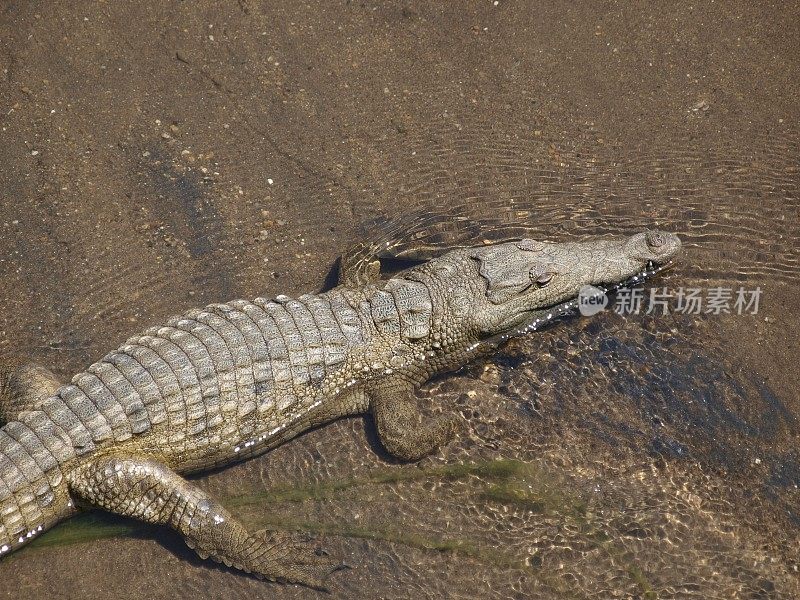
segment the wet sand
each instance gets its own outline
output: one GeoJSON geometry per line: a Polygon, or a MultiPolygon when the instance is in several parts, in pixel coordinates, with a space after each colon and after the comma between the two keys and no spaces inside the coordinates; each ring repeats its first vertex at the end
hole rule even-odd
{"type": "MultiPolygon", "coordinates": [[[[683,236],[686,255],[656,286],[763,288],[758,315],[602,315],[578,320],[511,344],[497,359],[433,383],[424,400],[433,412],[458,409],[470,419],[470,432],[420,466],[396,464],[379,449],[369,419],[347,419],[304,435],[268,455],[198,479],[252,525],[303,530],[356,568],[333,576],[332,597],[353,598],[633,598],[791,598],[799,596],[800,491],[797,285],[800,280],[798,4],[569,2],[335,3],[264,3],[90,2],[5,3],[0,15],[0,357],[28,356],[67,378],[141,330],[187,308],[233,298],[318,291],[327,283],[337,256],[351,243],[408,240],[438,244],[492,237],[512,223],[530,235],[558,240],[620,233],[655,225],[683,236]]],[[[80,521],[0,563],[0,597],[199,597],[312,598],[320,594],[294,586],[275,586],[201,561],[173,534],[107,518],[97,525],[80,521]]]]}

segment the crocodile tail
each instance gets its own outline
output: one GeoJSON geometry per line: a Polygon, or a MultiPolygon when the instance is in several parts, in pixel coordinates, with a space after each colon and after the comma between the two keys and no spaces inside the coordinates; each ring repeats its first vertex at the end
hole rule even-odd
{"type": "Polygon", "coordinates": [[[75,509],[69,497],[69,493],[56,460],[43,444],[36,433],[22,422],[12,421],[0,429],[0,558],[34,539],[58,522],[74,513],[75,509]]]}

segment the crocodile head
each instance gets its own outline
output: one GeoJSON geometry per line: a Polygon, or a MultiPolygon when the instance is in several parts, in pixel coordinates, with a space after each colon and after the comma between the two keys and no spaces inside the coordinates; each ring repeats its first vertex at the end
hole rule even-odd
{"type": "Polygon", "coordinates": [[[679,238],[673,234],[657,231],[647,231],[624,239],[555,243],[526,239],[473,248],[456,250],[430,263],[439,263],[429,273],[445,291],[442,303],[448,303],[447,312],[460,322],[459,330],[463,332],[465,323],[479,340],[503,339],[535,329],[567,313],[574,311],[578,294],[586,286],[595,286],[604,291],[612,291],[622,286],[641,281],[667,267],[682,248],[679,238]]]}

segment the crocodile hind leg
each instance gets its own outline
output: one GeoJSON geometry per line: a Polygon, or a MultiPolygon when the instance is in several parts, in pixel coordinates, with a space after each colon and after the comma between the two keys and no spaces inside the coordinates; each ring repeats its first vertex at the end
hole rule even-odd
{"type": "Polygon", "coordinates": [[[37,363],[3,362],[0,366],[0,423],[5,423],[17,420],[21,412],[25,411],[36,410],[45,399],[54,394],[57,389],[63,385],[52,372],[37,363]]]}
{"type": "Polygon", "coordinates": [[[252,534],[218,502],[205,492],[160,463],[146,459],[105,457],[79,467],[69,476],[70,491],[77,499],[117,514],[155,524],[167,525],[180,533],[188,545],[204,558],[210,557],[219,562],[271,580],[302,584],[323,590],[327,575],[345,566],[325,556],[319,556],[307,547],[296,544],[286,533],[261,531],[252,534]]]}
{"type": "Polygon", "coordinates": [[[388,452],[397,458],[408,461],[416,461],[430,454],[440,447],[450,442],[458,431],[463,428],[463,420],[457,415],[436,417],[432,422],[425,423],[425,417],[416,406],[413,386],[405,382],[389,380],[385,380],[370,390],[370,405],[381,443],[388,452]]]}

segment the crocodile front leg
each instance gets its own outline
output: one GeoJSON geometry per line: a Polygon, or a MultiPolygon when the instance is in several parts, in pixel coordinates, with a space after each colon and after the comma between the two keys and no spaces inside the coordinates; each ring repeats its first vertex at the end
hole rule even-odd
{"type": "Polygon", "coordinates": [[[339,258],[338,284],[354,288],[376,282],[380,279],[381,264],[380,259],[373,255],[369,254],[363,255],[367,248],[363,243],[352,248],[339,258]]]}
{"type": "Polygon", "coordinates": [[[42,402],[57,391],[63,385],[52,372],[35,362],[23,362],[18,360],[0,362],[0,423],[5,423],[17,420],[22,412],[38,409],[42,402]]]}
{"type": "Polygon", "coordinates": [[[77,468],[69,478],[70,490],[74,496],[89,504],[123,516],[135,518],[149,523],[167,525],[180,533],[188,544],[203,558],[209,558],[268,579],[301,584],[324,590],[324,581],[329,574],[344,566],[292,541],[288,533],[260,531],[252,534],[216,500],[162,464],[148,459],[105,457],[77,468]]]}
{"type": "Polygon", "coordinates": [[[416,405],[412,384],[394,380],[385,380],[375,384],[370,391],[371,409],[381,442],[386,450],[395,457],[408,461],[416,461],[432,453],[438,448],[450,442],[458,431],[463,428],[463,420],[457,415],[441,416],[425,424],[425,417],[416,405]]]}

